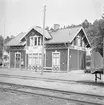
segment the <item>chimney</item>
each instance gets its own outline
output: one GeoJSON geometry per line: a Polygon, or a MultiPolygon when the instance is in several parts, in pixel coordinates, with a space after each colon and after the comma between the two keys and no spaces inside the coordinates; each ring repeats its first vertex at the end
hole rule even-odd
{"type": "Polygon", "coordinates": [[[60,27],[60,25],[58,24],[54,24],[54,31],[57,31],[60,27]]]}

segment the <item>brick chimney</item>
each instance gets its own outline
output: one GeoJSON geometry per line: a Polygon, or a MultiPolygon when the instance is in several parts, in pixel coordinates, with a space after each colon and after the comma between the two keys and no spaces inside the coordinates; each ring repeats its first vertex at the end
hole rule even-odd
{"type": "Polygon", "coordinates": [[[54,31],[57,31],[60,27],[60,25],[58,24],[54,24],[54,31]]]}

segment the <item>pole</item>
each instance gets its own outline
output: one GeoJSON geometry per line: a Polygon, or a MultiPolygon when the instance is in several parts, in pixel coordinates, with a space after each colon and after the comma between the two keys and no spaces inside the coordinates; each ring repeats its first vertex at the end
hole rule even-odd
{"type": "Polygon", "coordinates": [[[104,73],[104,36],[103,38],[103,75],[104,73]]]}
{"type": "Polygon", "coordinates": [[[27,46],[27,39],[25,39],[26,41],[25,53],[25,71],[27,68],[27,52],[26,54],[27,46]]]}
{"type": "Polygon", "coordinates": [[[68,50],[67,55],[67,72],[69,72],[69,62],[70,58],[69,53],[69,42],[68,44],[68,48],[67,52],[68,50]]]}
{"type": "Polygon", "coordinates": [[[43,16],[43,40],[42,53],[42,66],[41,75],[43,75],[44,65],[44,46],[45,38],[44,34],[45,30],[45,22],[46,10],[46,5],[44,5],[43,16]]]}

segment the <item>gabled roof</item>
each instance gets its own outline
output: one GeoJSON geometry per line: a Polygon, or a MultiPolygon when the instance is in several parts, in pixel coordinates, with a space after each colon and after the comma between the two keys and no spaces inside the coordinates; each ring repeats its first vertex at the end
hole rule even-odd
{"type": "MultiPolygon", "coordinates": [[[[40,33],[42,35],[43,35],[42,32],[43,34],[43,29],[41,27],[37,26],[36,27],[32,27],[28,32],[24,33],[22,32],[19,34],[14,38],[7,43],[6,46],[21,46],[25,45],[26,42],[21,40],[24,38],[25,38],[26,35],[33,29],[40,33]]],[[[47,30],[45,30],[44,34],[47,39],[50,39],[51,37],[51,36],[47,30]]]]}
{"type": "Polygon", "coordinates": [[[87,38],[89,45],[90,43],[84,30],[82,26],[79,26],[77,27],[68,28],[64,29],[60,29],[56,31],[51,32],[52,39],[46,42],[47,43],[51,43],[49,44],[54,43],[66,43],[69,42],[70,44],[82,29],[84,33],[86,38],[87,38]]]}
{"type": "Polygon", "coordinates": [[[20,46],[26,44],[23,42],[21,42],[21,37],[22,39],[25,35],[26,34],[22,32],[8,42],[6,45],[7,46],[20,46]]]}
{"type": "MultiPolygon", "coordinates": [[[[48,44],[57,43],[67,43],[67,42],[71,43],[81,30],[83,31],[87,40],[89,45],[91,46],[91,45],[83,28],[84,27],[79,26],[77,27],[68,28],[64,29],[60,29],[56,31],[50,32],[50,33],[46,30],[45,29],[45,34],[44,34],[47,39],[51,39],[49,40],[47,40],[46,42],[47,44],[50,43],[48,44]]],[[[8,46],[21,46],[25,45],[26,41],[21,40],[24,38],[25,38],[28,33],[33,29],[40,33],[42,35],[43,35],[42,32],[43,34],[43,29],[37,26],[36,27],[32,27],[27,33],[23,33],[23,32],[18,35],[6,44],[8,46]]]]}
{"type": "MultiPolygon", "coordinates": [[[[26,34],[21,40],[33,29],[35,30],[42,35],[43,35],[43,29],[41,27],[37,26],[30,28],[29,32],[28,30],[26,34]]],[[[51,37],[50,33],[46,30],[45,29],[44,34],[45,38],[50,39],[51,37]]]]}
{"type": "Polygon", "coordinates": [[[48,43],[59,43],[72,42],[72,41],[81,29],[81,27],[74,27],[72,28],[60,29],[56,31],[51,32],[52,39],[47,42],[48,43]]]}

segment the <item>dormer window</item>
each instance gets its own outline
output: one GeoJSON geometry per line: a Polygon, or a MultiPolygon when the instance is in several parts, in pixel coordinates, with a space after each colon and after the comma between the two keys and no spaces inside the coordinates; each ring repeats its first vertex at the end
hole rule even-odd
{"type": "Polygon", "coordinates": [[[40,46],[42,44],[41,41],[41,37],[39,36],[31,36],[30,39],[30,46],[40,46]]]}

